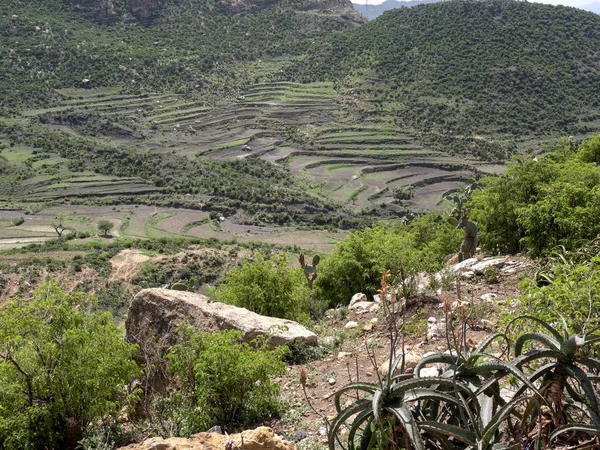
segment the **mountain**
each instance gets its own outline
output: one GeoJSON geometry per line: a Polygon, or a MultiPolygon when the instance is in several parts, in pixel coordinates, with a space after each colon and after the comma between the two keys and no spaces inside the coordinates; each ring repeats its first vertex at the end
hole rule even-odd
{"type": "Polygon", "coordinates": [[[216,66],[268,57],[288,57],[303,54],[311,42],[335,31],[343,31],[360,25],[364,20],[352,7],[349,0],[163,0],[5,0],[0,3],[0,104],[0,112],[34,104],[48,104],[55,95],[53,89],[79,87],[120,86],[128,90],[166,90],[190,93],[206,85],[206,74],[216,66]]]}
{"type": "MultiPolygon", "coordinates": [[[[385,12],[389,10],[405,7],[411,7],[431,3],[436,3],[448,0],[410,0],[406,1],[400,0],[387,0],[378,5],[357,3],[353,3],[353,8],[361,14],[361,15],[369,20],[372,20],[378,17],[385,12]]],[[[594,2],[587,4],[580,4],[578,3],[570,5],[592,13],[600,14],[600,2],[594,2]]]]}
{"type": "Polygon", "coordinates": [[[332,36],[312,49],[304,60],[288,70],[288,74],[304,81],[334,80],[379,101],[381,110],[390,112],[398,123],[444,135],[451,133],[463,135],[510,134],[515,136],[588,133],[597,129],[600,114],[600,16],[574,8],[513,1],[452,1],[393,10],[355,30],[332,36]]]}
{"type": "Polygon", "coordinates": [[[405,7],[411,7],[424,4],[433,3],[446,0],[410,0],[406,1],[396,0],[387,0],[380,4],[368,4],[354,3],[352,4],[355,10],[359,12],[361,15],[369,20],[375,19],[388,10],[405,7]]]}

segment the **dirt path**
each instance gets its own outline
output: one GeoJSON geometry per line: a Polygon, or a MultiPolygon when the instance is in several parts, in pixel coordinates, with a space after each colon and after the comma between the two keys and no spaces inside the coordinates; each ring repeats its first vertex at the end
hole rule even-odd
{"type": "Polygon", "coordinates": [[[140,269],[142,264],[151,259],[149,256],[143,255],[140,250],[124,249],[111,260],[112,270],[109,280],[110,282],[125,281],[129,281],[140,269]]]}

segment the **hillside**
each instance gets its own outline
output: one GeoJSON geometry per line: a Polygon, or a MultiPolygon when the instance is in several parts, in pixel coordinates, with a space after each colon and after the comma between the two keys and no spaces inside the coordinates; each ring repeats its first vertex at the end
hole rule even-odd
{"type": "MultiPolygon", "coordinates": [[[[353,3],[353,8],[361,14],[361,15],[369,20],[375,19],[387,11],[394,9],[406,7],[411,7],[423,4],[431,3],[435,3],[446,0],[387,0],[382,3],[376,5],[370,4],[367,6],[363,3],[353,3]]],[[[575,3],[571,2],[570,5],[582,10],[600,14],[600,3],[598,2],[586,3],[585,0],[575,3]]]]}
{"type": "Polygon", "coordinates": [[[0,114],[6,114],[20,107],[50,103],[57,98],[52,89],[75,87],[93,88],[103,86],[116,86],[131,91],[152,89],[193,93],[213,86],[206,79],[207,72],[217,65],[283,55],[290,57],[303,53],[311,41],[333,31],[351,28],[364,21],[346,0],[317,1],[309,0],[291,0],[282,2],[258,1],[235,2],[231,1],[196,0],[189,2],[141,2],[137,0],[104,0],[100,2],[74,2],[69,0],[19,1],[10,0],[0,3],[0,90],[4,93],[0,105],[0,114]]]}
{"type": "Polygon", "coordinates": [[[407,1],[393,0],[387,0],[379,4],[370,4],[354,3],[352,4],[355,10],[359,12],[361,15],[369,20],[375,19],[388,10],[405,7],[410,7],[430,3],[435,3],[442,0],[411,0],[407,1]]]}
{"type": "Polygon", "coordinates": [[[572,8],[511,1],[459,1],[438,3],[394,10],[353,31],[332,36],[325,43],[315,46],[304,60],[288,70],[288,75],[303,81],[338,80],[379,101],[382,109],[397,117],[396,123],[409,125],[438,133],[443,141],[451,134],[482,136],[499,133],[522,137],[555,134],[585,134],[597,128],[600,111],[600,66],[597,55],[600,50],[600,16],[572,8]]]}

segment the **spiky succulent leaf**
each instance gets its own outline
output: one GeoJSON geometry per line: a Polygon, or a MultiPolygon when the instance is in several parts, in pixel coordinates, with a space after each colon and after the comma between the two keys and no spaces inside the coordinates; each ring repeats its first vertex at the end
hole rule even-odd
{"type": "Polygon", "coordinates": [[[483,354],[487,348],[489,346],[497,339],[501,338],[502,339],[507,343],[507,346],[509,344],[509,340],[507,336],[503,333],[498,333],[498,332],[492,334],[482,341],[473,353],[474,355],[479,354],[483,354]]]}
{"type": "Polygon", "coordinates": [[[401,423],[411,443],[414,450],[425,450],[425,443],[420,435],[419,428],[416,423],[410,410],[404,402],[403,404],[395,408],[385,408],[385,411],[391,412],[401,423]]]}
{"type": "Polygon", "coordinates": [[[420,429],[439,436],[443,439],[447,437],[451,437],[476,448],[477,446],[477,435],[472,431],[452,425],[431,421],[418,422],[420,429]]]}
{"type": "Polygon", "coordinates": [[[520,320],[529,320],[533,321],[537,323],[543,327],[559,342],[563,340],[563,336],[553,327],[543,320],[537,317],[529,315],[521,315],[512,320],[507,326],[507,329],[509,329],[511,325],[520,320]]]}
{"type": "Polygon", "coordinates": [[[573,423],[575,424],[570,424],[557,428],[549,437],[549,441],[552,441],[562,434],[575,431],[582,432],[594,435],[600,435],[600,427],[581,423],[573,423]]]}
{"type": "Polygon", "coordinates": [[[513,398],[512,400],[501,408],[499,410],[494,416],[491,420],[482,431],[481,440],[484,444],[488,445],[494,441],[493,437],[496,432],[503,422],[509,415],[513,413],[516,408],[519,407],[520,403],[524,398],[513,398]]]}
{"type": "Polygon", "coordinates": [[[524,373],[511,363],[505,362],[487,362],[479,365],[472,369],[477,373],[484,374],[489,372],[496,371],[505,372],[512,375],[520,381],[526,386],[531,389],[533,393],[539,395],[537,388],[535,387],[524,373]]]}
{"type": "Polygon", "coordinates": [[[357,383],[352,383],[345,386],[336,391],[334,395],[334,401],[338,414],[341,410],[341,395],[346,392],[354,390],[362,391],[372,395],[380,388],[376,385],[371,383],[361,382],[355,382],[357,383]]]}
{"type": "Polygon", "coordinates": [[[395,384],[391,387],[390,394],[391,397],[396,397],[412,389],[421,388],[439,389],[439,387],[445,387],[450,391],[463,393],[473,404],[478,405],[477,398],[473,391],[466,385],[460,381],[450,379],[441,377],[428,377],[426,378],[416,378],[400,382],[395,384]]]}
{"type": "Polygon", "coordinates": [[[526,342],[531,341],[536,341],[546,345],[549,349],[559,351],[561,350],[561,341],[555,339],[545,334],[537,332],[528,332],[530,333],[525,333],[518,338],[515,343],[515,355],[517,356],[521,355],[524,346],[526,342]]]}
{"type": "Polygon", "coordinates": [[[595,425],[600,427],[600,406],[598,402],[598,397],[593,385],[583,370],[576,366],[563,364],[561,367],[568,372],[570,376],[576,379],[586,395],[586,403],[589,407],[589,414],[595,425]]]}
{"type": "MultiPolygon", "coordinates": [[[[357,414],[350,427],[348,438],[348,449],[356,449],[355,441],[355,437],[361,426],[366,422],[366,427],[370,428],[370,424],[373,419],[372,410],[366,409],[357,414]]],[[[367,430],[363,430],[363,434],[367,430]]]]}
{"type": "Polygon", "coordinates": [[[352,416],[366,410],[364,409],[371,411],[371,399],[360,399],[352,405],[341,411],[332,422],[328,434],[328,443],[330,450],[335,450],[336,437],[341,426],[352,416]]]}
{"type": "Polygon", "coordinates": [[[458,356],[452,356],[448,354],[444,353],[436,353],[422,358],[416,366],[413,372],[416,377],[420,377],[420,372],[422,368],[430,364],[439,363],[454,365],[458,364],[459,360],[460,360],[458,356]]]}

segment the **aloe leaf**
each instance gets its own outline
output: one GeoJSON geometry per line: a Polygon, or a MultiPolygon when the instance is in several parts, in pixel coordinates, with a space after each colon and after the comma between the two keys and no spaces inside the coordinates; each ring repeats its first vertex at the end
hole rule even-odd
{"type": "Polygon", "coordinates": [[[382,393],[379,389],[373,396],[372,401],[372,412],[376,425],[381,429],[382,433],[384,432],[380,416],[382,400],[382,393]]]}
{"type": "Polygon", "coordinates": [[[534,316],[527,315],[523,315],[514,319],[507,325],[507,329],[515,322],[518,320],[523,320],[527,319],[536,322],[546,329],[558,341],[562,341],[563,337],[559,332],[543,320],[534,316]]]}
{"type": "Polygon", "coordinates": [[[560,351],[547,349],[533,349],[524,354],[518,356],[513,360],[511,362],[513,365],[520,368],[521,366],[529,363],[534,361],[538,359],[549,358],[553,358],[557,360],[563,358],[564,356],[560,351]]]}
{"type": "Polygon", "coordinates": [[[587,399],[587,404],[589,408],[590,419],[591,418],[597,426],[600,426],[600,407],[598,403],[597,393],[596,392],[586,373],[580,368],[573,365],[561,365],[571,376],[577,380],[584,391],[587,399]]]}
{"type": "Polygon", "coordinates": [[[578,362],[586,365],[588,368],[593,369],[600,370],[600,360],[594,358],[584,357],[579,357],[577,361],[578,362]]]}
{"type": "Polygon", "coordinates": [[[409,438],[414,449],[415,450],[425,450],[425,444],[420,434],[419,429],[414,419],[410,410],[406,404],[402,404],[399,408],[383,408],[387,411],[391,412],[396,416],[403,426],[405,431],[409,438]]]}
{"type": "Polygon", "coordinates": [[[508,338],[505,334],[501,333],[493,333],[484,340],[477,348],[474,353],[476,354],[481,353],[483,353],[487,347],[493,343],[497,338],[501,338],[505,340],[508,345],[509,341],[508,338]]]}
{"type": "Polygon", "coordinates": [[[331,424],[329,431],[328,438],[328,442],[330,450],[335,450],[336,436],[338,432],[340,427],[351,417],[355,414],[359,413],[366,409],[370,410],[371,401],[367,399],[361,399],[354,404],[345,409],[338,414],[331,424]]]}
{"type": "Polygon", "coordinates": [[[436,389],[441,386],[448,388],[450,390],[457,390],[464,393],[474,404],[478,404],[476,396],[472,390],[462,382],[442,377],[429,377],[425,378],[416,378],[395,384],[391,389],[391,396],[394,397],[416,388],[429,388],[436,389]]]}
{"type": "Polygon", "coordinates": [[[374,394],[378,390],[378,386],[372,383],[356,382],[358,383],[352,383],[345,386],[336,391],[334,397],[335,406],[338,413],[341,411],[341,395],[346,392],[353,390],[360,390],[366,392],[370,394],[374,394]]]}
{"type": "Polygon", "coordinates": [[[486,362],[488,363],[483,363],[475,367],[474,370],[479,373],[483,372],[484,373],[490,371],[501,371],[506,372],[514,376],[530,389],[536,394],[539,395],[539,393],[537,389],[524,373],[515,366],[507,362],[486,362]]]}
{"type": "Polygon", "coordinates": [[[460,359],[456,356],[452,356],[445,353],[437,353],[432,355],[427,356],[421,359],[415,368],[413,373],[416,377],[420,377],[420,370],[427,365],[437,363],[443,363],[445,364],[456,365],[460,359]]]}
{"type": "Polygon", "coordinates": [[[574,423],[575,424],[570,424],[557,428],[549,437],[550,442],[555,439],[562,434],[568,432],[573,431],[584,432],[590,434],[596,435],[600,435],[600,427],[581,423],[582,424],[574,423]]]}
{"type": "Polygon", "coordinates": [[[558,341],[549,336],[542,333],[534,332],[528,332],[530,333],[525,333],[519,337],[515,343],[515,355],[517,356],[521,355],[524,344],[528,341],[537,341],[545,345],[553,350],[560,351],[561,347],[560,341],[558,341]]]}
{"type": "Polygon", "coordinates": [[[492,438],[506,417],[514,411],[519,405],[523,398],[513,398],[510,402],[503,406],[494,416],[488,425],[484,429],[482,435],[482,442],[487,443],[492,442],[492,438]]]}
{"type": "Polygon", "coordinates": [[[452,437],[468,445],[476,447],[477,445],[477,437],[474,432],[452,425],[430,421],[424,421],[419,423],[419,427],[423,430],[434,434],[452,437]]]}
{"type": "Polygon", "coordinates": [[[600,342],[600,336],[596,335],[597,336],[593,336],[590,338],[586,338],[584,345],[593,344],[599,342],[600,342]]]}
{"type": "Polygon", "coordinates": [[[354,441],[355,436],[360,427],[364,422],[368,422],[366,426],[370,428],[370,422],[372,419],[372,412],[370,409],[366,409],[359,413],[355,418],[353,422],[350,427],[348,438],[348,449],[355,449],[356,447],[354,441]]]}
{"type": "Polygon", "coordinates": [[[405,395],[404,400],[406,402],[415,401],[432,400],[436,400],[442,402],[451,403],[455,405],[459,404],[455,397],[432,389],[426,389],[420,388],[418,389],[414,389],[410,391],[405,395]]]}

